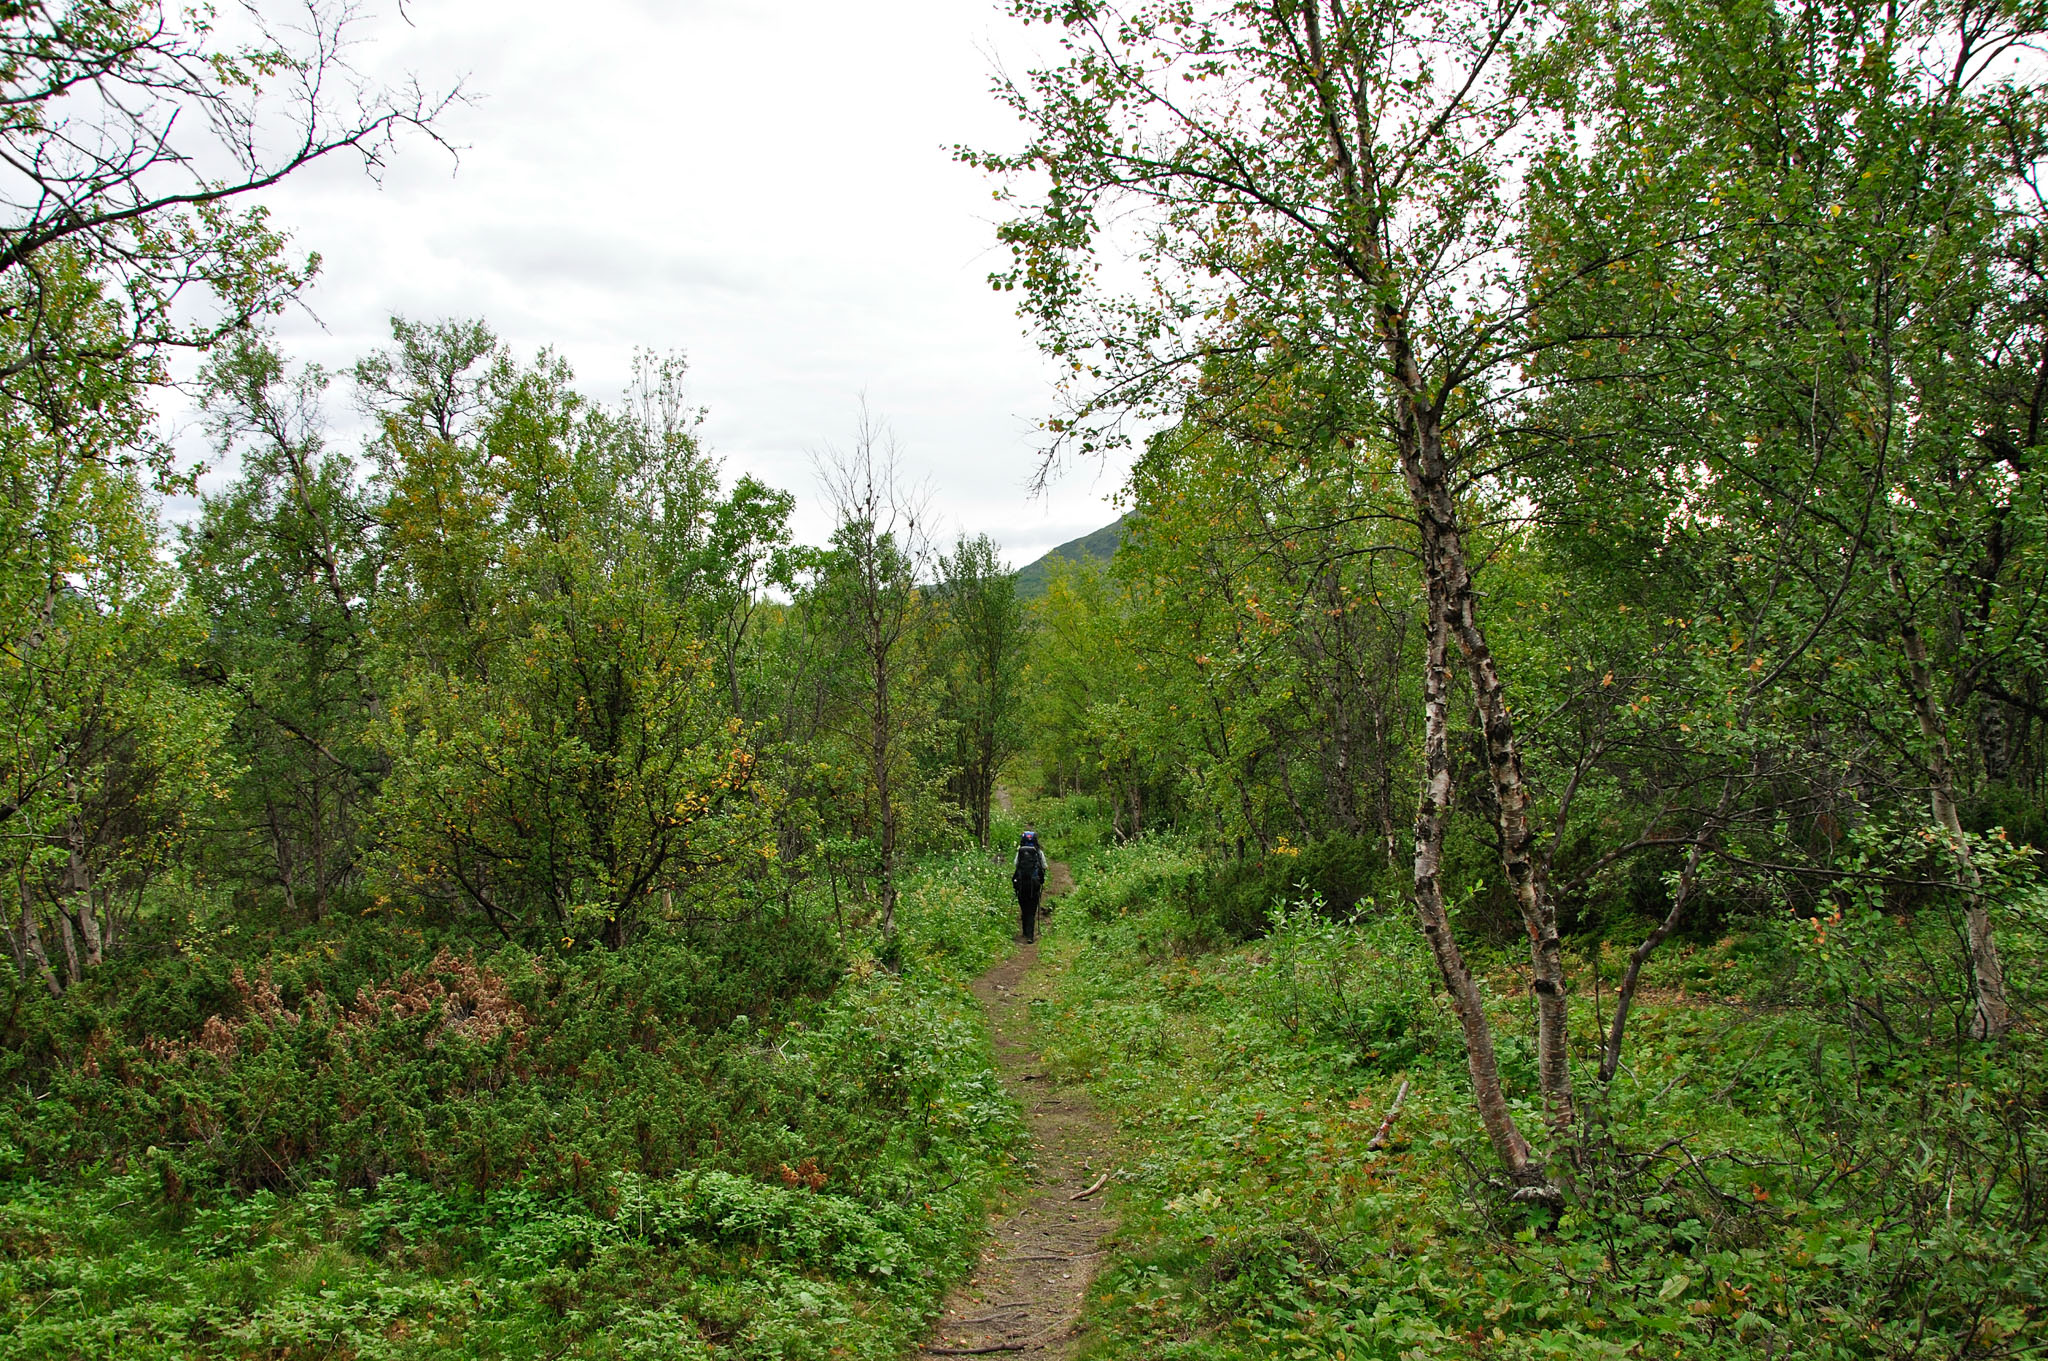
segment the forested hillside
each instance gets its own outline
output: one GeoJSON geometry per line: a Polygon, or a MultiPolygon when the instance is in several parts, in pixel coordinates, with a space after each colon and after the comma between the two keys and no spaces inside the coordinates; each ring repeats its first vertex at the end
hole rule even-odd
{"type": "Polygon", "coordinates": [[[1020,127],[1009,146],[956,152],[995,182],[1011,292],[1063,386],[1032,478],[1129,449],[1118,523],[1018,573],[986,534],[946,533],[874,419],[820,435],[817,487],[778,488],[709,449],[682,354],[642,351],[624,393],[589,391],[561,350],[516,350],[485,319],[406,314],[343,368],[307,363],[275,330],[319,268],[268,216],[262,194],[316,161],[384,161],[437,138],[458,91],[374,87],[348,66],[353,10],[249,11],[247,31],[143,0],[0,6],[0,479],[0,856],[10,904],[0,1026],[0,1357],[881,1357],[907,1354],[984,1256],[986,1215],[1037,1176],[1028,1122],[1057,1090],[1089,1089],[1123,1150],[1098,1182],[1123,1228],[1081,1267],[1082,1325],[994,1348],[1109,1357],[2026,1357],[2046,1349],[2048,812],[2048,286],[2040,13],[2017,5],[1279,0],[1008,1],[1040,46],[995,88],[1020,127]],[[1009,846],[1031,824],[1076,879],[1028,961],[1037,1071],[999,1067],[970,982],[1012,951],[1009,846]],[[195,403],[212,479],[179,454],[163,412],[174,385],[195,403]],[[823,542],[798,541],[799,496],[825,510],[823,542]]]}
{"type": "Polygon", "coordinates": [[[1122,540],[1123,522],[1120,520],[1056,547],[1018,570],[1015,574],[1019,596],[1028,602],[1043,598],[1049,589],[1052,575],[1062,563],[1072,566],[1105,564],[1113,558],[1122,540]]]}

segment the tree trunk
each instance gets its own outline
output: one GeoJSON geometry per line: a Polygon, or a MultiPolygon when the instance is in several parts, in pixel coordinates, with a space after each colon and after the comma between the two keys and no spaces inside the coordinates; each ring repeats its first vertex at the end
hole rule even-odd
{"type": "Polygon", "coordinates": [[[992,821],[992,806],[997,764],[995,720],[992,715],[984,723],[979,756],[980,763],[975,794],[975,831],[978,842],[985,850],[989,844],[992,821]]]}
{"type": "MultiPolygon", "coordinates": [[[[1498,673],[1478,618],[1437,407],[1417,359],[1408,313],[1399,301],[1404,289],[1382,240],[1390,206],[1401,194],[1382,175],[1377,117],[1364,100],[1365,79],[1354,83],[1348,108],[1326,57],[1320,5],[1311,2],[1299,10],[1314,88],[1336,172],[1355,221],[1349,233],[1359,283],[1378,298],[1371,343],[1384,358],[1402,471],[1418,521],[1429,595],[1430,653],[1441,669],[1446,632],[1455,634],[1472,683],[1496,796],[1503,868],[1529,934],[1537,1002],[1539,1078],[1552,1124],[1562,1127],[1572,1119],[1565,985],[1555,915],[1531,854],[1534,842],[1514,727],[1498,673]]],[[[1449,780],[1447,746],[1425,760],[1426,779],[1449,780]]],[[[1448,713],[1426,708],[1438,741],[1447,743],[1448,713]]],[[[1418,889],[1422,884],[1425,820],[1418,816],[1418,889]]],[[[1348,56],[1361,62],[1366,59],[1347,37],[1348,56]]],[[[1425,784],[1424,807],[1436,800],[1425,784]]],[[[1440,692],[1433,704],[1448,702],[1440,692]]]]}
{"type": "Polygon", "coordinates": [[[1389,865],[1397,864],[1400,858],[1398,836],[1394,813],[1395,761],[1391,733],[1393,695],[1389,697],[1389,703],[1375,705],[1374,731],[1375,755],[1372,775],[1374,782],[1373,802],[1389,865]]]}
{"type": "Polygon", "coordinates": [[[22,944],[52,997],[61,997],[65,988],[53,968],[43,943],[25,880],[20,884],[21,930],[22,944]]]}
{"type": "Polygon", "coordinates": [[[2013,1022],[2000,958],[1982,890],[1982,880],[1969,849],[1955,802],[1953,770],[1947,736],[1934,694],[1927,648],[1922,634],[1909,615],[1901,621],[1903,647],[1908,664],[1904,671],[1911,702],[1930,751],[1929,767],[1931,812],[1947,840],[1954,862],[1958,887],[1964,895],[1967,948],[1972,979],[1973,1009],[1969,1032],[1976,1039],[1998,1039],[2010,1032],[2013,1022]]]}
{"type": "Polygon", "coordinates": [[[1541,1091],[1551,1123],[1561,1128],[1574,1118],[1569,1064],[1567,994],[1555,910],[1533,855],[1536,839],[1529,815],[1530,793],[1522,774],[1518,741],[1501,680],[1481,625],[1435,413],[1411,398],[1403,402],[1407,438],[1401,441],[1403,469],[1421,530],[1431,594],[1440,598],[1448,631],[1455,636],[1464,659],[1487,752],[1501,843],[1501,864],[1529,937],[1537,1017],[1538,1070],[1541,1091]]]}
{"type": "Polygon", "coordinates": [[[1624,1042],[1627,1022],[1643,965],[1680,922],[1697,881],[1697,871],[1703,848],[1703,840],[1696,840],[1691,847],[1669,910],[1662,922],[1632,951],[1616,995],[1616,1008],[1603,1044],[1598,1076],[1602,1083],[1612,1082],[1618,1067],[1624,1042]]]}
{"type": "MultiPolygon", "coordinates": [[[[103,944],[92,895],[92,876],[86,857],[86,838],[84,828],[77,813],[79,790],[77,778],[74,772],[66,779],[67,793],[74,811],[67,815],[65,831],[67,861],[59,892],[58,905],[61,913],[76,923],[85,945],[85,967],[96,968],[103,962],[103,944]]],[[[73,969],[75,982],[77,971],[75,963],[73,969]]]]}
{"type": "Polygon", "coordinates": [[[66,982],[68,986],[75,986],[81,981],[82,977],[73,920],[70,915],[60,909],[57,914],[61,941],[66,964],[66,982]]]}
{"type": "Polygon", "coordinates": [[[889,701],[890,679],[886,657],[887,642],[885,638],[878,644],[873,664],[875,706],[871,726],[871,745],[878,810],[882,895],[880,927],[885,939],[893,935],[897,890],[895,882],[897,823],[891,788],[890,769],[892,750],[891,717],[889,701]]]}
{"type": "Polygon", "coordinates": [[[272,803],[266,805],[266,814],[270,827],[274,867],[288,913],[295,922],[299,918],[298,904],[292,881],[292,869],[289,850],[276,805],[272,803]]]}
{"type": "Polygon", "coordinates": [[[1425,709],[1422,786],[1415,821],[1414,898],[1422,930],[1461,1026],[1477,1108],[1493,1148],[1516,1184],[1538,1186],[1545,1180],[1506,1102],[1491,1030],[1480,992],[1454,939],[1443,902],[1440,861],[1453,798],[1448,739],[1449,715],[1448,623],[1438,575],[1425,548],[1429,584],[1424,687],[1425,709]]]}
{"type": "Polygon", "coordinates": [[[1987,780],[2002,781],[2010,776],[2015,745],[2012,739],[2011,724],[2004,705],[1996,700],[1986,699],[1980,711],[1977,726],[1979,744],[1987,780]]]}
{"type": "MultiPolygon", "coordinates": [[[[1701,828],[1691,844],[1669,911],[1664,919],[1632,952],[1617,992],[1616,1009],[1603,1044],[1598,1076],[1602,1084],[1612,1081],[1618,1069],[1628,1018],[1643,966],[1681,920],[1697,885],[1699,866],[1705,854],[1708,838],[1716,834],[1732,812],[1737,786],[1734,775],[1725,778],[1715,812],[1707,825],[1701,828]]],[[[1753,779],[1758,771],[1753,758],[1750,773],[1753,779]]],[[[1746,730],[1748,722],[1746,707],[1742,723],[1746,730]]]]}

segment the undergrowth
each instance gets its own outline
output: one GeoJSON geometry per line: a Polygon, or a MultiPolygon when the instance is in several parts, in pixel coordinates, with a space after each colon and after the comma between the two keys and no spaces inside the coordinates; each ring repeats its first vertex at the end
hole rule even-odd
{"type": "Polygon", "coordinates": [[[0,1358],[881,1357],[897,1355],[969,1264],[987,1199],[1007,1174],[1019,1128],[965,985],[1008,944],[1007,881],[980,859],[930,861],[904,887],[900,972],[877,967],[872,933],[837,935],[815,903],[611,953],[488,953],[365,922],[242,959],[161,957],[95,977],[92,994],[53,1004],[19,988],[9,999],[0,1125],[0,1358]]]}
{"type": "MultiPolygon", "coordinates": [[[[2027,1030],[1999,1049],[1954,1040],[1955,980],[1917,1012],[1907,988],[1944,949],[1945,922],[1849,913],[1840,919],[1756,921],[1717,944],[1674,950],[1651,966],[1622,1075],[1603,1093],[1594,1076],[1595,999],[1586,959],[1573,979],[1581,1124],[1547,1149],[1566,1198],[1562,1211],[1515,1205],[1500,1184],[1473,1114],[1460,1039],[1414,925],[1398,908],[1277,905],[1260,940],[1222,947],[1183,891],[1203,873],[1196,847],[1151,838],[1111,850],[1089,865],[1051,935],[1063,982],[1037,1016],[1054,1067],[1089,1083],[1134,1150],[1118,1184],[1123,1243],[1088,1301],[1096,1358],[1744,1357],[2023,1357],[2044,1350],[2044,1185],[2038,1114],[2047,1103],[2038,1034],[2027,1030]]],[[[1505,1075],[1515,1095],[1534,1096],[1534,1064],[1513,959],[1485,960],[1505,1075]]],[[[2004,941],[2039,967],[2040,924],[2012,921],[2004,941]]],[[[1524,1130],[1541,1132],[1541,1114],[1526,1100],[1515,1108],[1524,1130]]]]}

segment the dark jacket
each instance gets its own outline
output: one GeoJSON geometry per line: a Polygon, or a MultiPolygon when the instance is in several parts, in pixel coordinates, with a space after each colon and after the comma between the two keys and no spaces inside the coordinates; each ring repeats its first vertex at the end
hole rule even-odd
{"type": "Polygon", "coordinates": [[[1033,844],[1025,844],[1018,847],[1012,878],[1013,888],[1020,894],[1037,894],[1041,892],[1047,875],[1047,863],[1041,847],[1033,844]]]}

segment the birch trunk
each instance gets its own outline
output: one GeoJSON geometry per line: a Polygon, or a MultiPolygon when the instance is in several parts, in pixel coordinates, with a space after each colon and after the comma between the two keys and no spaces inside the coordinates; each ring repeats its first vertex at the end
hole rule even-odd
{"type": "Polygon", "coordinates": [[[73,921],[68,914],[60,910],[57,915],[61,942],[66,964],[66,982],[68,986],[75,986],[81,981],[82,976],[73,921]]]}
{"type": "Polygon", "coordinates": [[[1421,927],[1461,1027],[1476,1104],[1491,1145],[1515,1182],[1526,1187],[1544,1183],[1542,1172],[1534,1163],[1531,1147],[1515,1121],[1504,1096],[1490,1024],[1484,1012],[1483,1000],[1452,934],[1443,899],[1440,861],[1454,794],[1449,761],[1449,687],[1447,610],[1432,554],[1425,546],[1429,588],[1424,691],[1423,781],[1415,819],[1414,898],[1421,927]]]}
{"type": "Polygon", "coordinates": [[[892,679],[887,662],[887,639],[879,628],[874,631],[881,641],[874,644],[873,665],[874,701],[870,736],[874,778],[878,802],[882,895],[880,928],[885,938],[893,935],[897,892],[895,876],[896,860],[897,816],[891,783],[892,740],[890,703],[892,679]]]}
{"type": "Polygon", "coordinates": [[[1643,966],[1681,920],[1697,881],[1698,866],[1702,857],[1703,843],[1695,840],[1684,866],[1667,915],[1632,951],[1616,995],[1616,1008],[1603,1044],[1598,1076],[1602,1083],[1611,1082],[1617,1072],[1624,1043],[1627,1023],[1643,966]]]}
{"type": "MultiPolygon", "coordinates": [[[[1418,521],[1431,601],[1431,626],[1455,635],[1474,691],[1499,813],[1503,869],[1529,935],[1537,1013],[1539,1078],[1546,1109],[1553,1126],[1562,1127],[1573,1119],[1564,972],[1555,914],[1532,854],[1535,840],[1515,730],[1501,681],[1478,617],[1438,407],[1421,367],[1398,268],[1387,246],[1391,204],[1400,201],[1399,174],[1381,163],[1384,130],[1368,96],[1376,77],[1366,68],[1380,57],[1342,36],[1343,58],[1354,70],[1348,100],[1340,90],[1326,47],[1320,3],[1308,3],[1299,10],[1309,75],[1351,223],[1347,236],[1358,281],[1376,297],[1373,341],[1384,360],[1402,470],[1418,521]]],[[[1433,633],[1431,649],[1444,645],[1433,633]]],[[[1417,845],[1420,883],[1422,847],[1417,845]]]]}
{"type": "Polygon", "coordinates": [[[102,935],[93,900],[91,872],[84,853],[84,834],[78,819],[74,816],[67,820],[66,834],[68,858],[60,889],[59,908],[68,920],[75,921],[85,946],[84,966],[88,968],[99,967],[104,957],[102,935]]]}
{"type": "Polygon", "coordinates": [[[43,943],[27,887],[23,882],[20,891],[21,917],[22,921],[21,934],[23,945],[34,964],[52,998],[61,997],[64,987],[53,968],[43,943]]]}
{"type": "Polygon", "coordinates": [[[1929,772],[1931,810],[1948,843],[1955,866],[1958,885],[1964,895],[1967,948],[1972,980],[1973,1008],[1969,1033],[1977,1039],[1996,1039],[2008,1034],[2013,1024],[2001,960],[1982,891],[1982,880],[1968,846],[1955,801],[1952,757],[1935,694],[1925,639],[1910,616],[1902,621],[1902,642],[1908,665],[1904,670],[1912,706],[1930,750],[1929,772]]]}
{"type": "Polygon", "coordinates": [[[1474,695],[1496,801],[1503,871],[1528,934],[1536,999],[1539,1082],[1547,1113],[1554,1126],[1568,1126],[1574,1115],[1568,1046],[1567,992],[1554,905],[1546,890],[1534,855],[1536,836],[1529,814],[1531,795],[1523,776],[1518,742],[1503,685],[1480,622],[1436,413],[1410,400],[1405,414],[1411,437],[1402,441],[1403,470],[1421,529],[1432,594],[1441,596],[1447,631],[1457,640],[1474,695]]]}
{"type": "MultiPolygon", "coordinates": [[[[1618,1069],[1628,1018],[1644,965],[1682,919],[1697,886],[1700,866],[1707,850],[1707,842],[1725,823],[1733,806],[1737,787],[1735,777],[1725,778],[1714,815],[1693,840],[1679,878],[1671,906],[1662,922],[1632,951],[1617,992],[1616,1009],[1603,1044],[1598,1076],[1602,1084],[1612,1081],[1618,1069]]],[[[1750,771],[1752,779],[1757,774],[1754,759],[1750,771]]],[[[1748,722],[1746,707],[1742,721],[1745,730],[1748,722]]]]}

